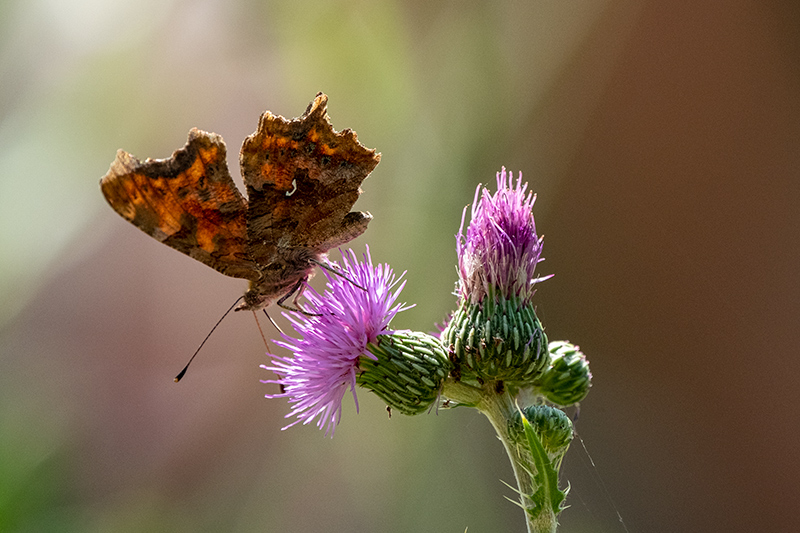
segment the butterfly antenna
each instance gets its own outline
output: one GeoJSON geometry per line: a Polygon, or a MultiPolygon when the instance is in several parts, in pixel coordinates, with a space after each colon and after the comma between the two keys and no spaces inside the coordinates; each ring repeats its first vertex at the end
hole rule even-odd
{"type": "Polygon", "coordinates": [[[191,357],[185,366],[181,371],[174,379],[175,383],[179,382],[183,377],[187,371],[189,366],[193,360],[202,348],[211,335],[220,324],[225,317],[236,307],[243,297],[239,297],[227,311],[223,315],[212,328],[191,357]]]}
{"type": "Polygon", "coordinates": [[[311,259],[311,262],[324,269],[336,275],[341,277],[366,292],[367,290],[366,288],[360,285],[354,280],[346,275],[346,273],[337,268],[330,264],[316,259],[311,259]]]}

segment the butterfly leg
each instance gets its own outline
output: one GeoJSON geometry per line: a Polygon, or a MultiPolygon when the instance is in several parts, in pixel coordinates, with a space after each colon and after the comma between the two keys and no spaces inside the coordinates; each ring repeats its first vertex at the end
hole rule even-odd
{"type": "Polygon", "coordinates": [[[311,262],[324,269],[336,275],[341,277],[355,286],[362,290],[367,291],[367,289],[359,284],[351,278],[347,276],[348,275],[333,264],[317,260],[318,259],[311,259],[311,262]]]}
{"type": "Polygon", "coordinates": [[[300,313],[307,316],[322,316],[315,313],[311,313],[301,308],[298,303],[298,299],[302,295],[304,283],[306,282],[306,277],[298,281],[292,288],[292,289],[279,299],[276,302],[278,306],[284,309],[300,313]],[[294,295],[291,306],[286,304],[286,300],[294,295]]]}
{"type": "Polygon", "coordinates": [[[267,313],[266,309],[262,309],[263,312],[270,322],[281,335],[284,335],[284,333],[272,317],[267,313]]]}

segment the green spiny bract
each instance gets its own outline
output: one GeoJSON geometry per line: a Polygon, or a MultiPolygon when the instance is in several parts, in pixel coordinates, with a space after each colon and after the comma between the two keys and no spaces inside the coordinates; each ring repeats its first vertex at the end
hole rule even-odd
{"type": "Polygon", "coordinates": [[[503,381],[512,386],[523,386],[531,384],[548,366],[547,338],[532,306],[522,304],[518,298],[509,299],[491,294],[481,302],[474,304],[462,299],[459,307],[441,335],[442,343],[449,348],[451,360],[458,372],[457,377],[466,381],[503,381]]]}
{"type": "Polygon", "coordinates": [[[372,391],[385,401],[390,408],[407,415],[419,414],[429,408],[439,396],[442,384],[452,367],[445,350],[440,341],[434,337],[425,333],[408,331],[397,331],[390,335],[379,335],[377,344],[368,344],[367,349],[377,360],[362,355],[359,361],[360,372],[357,377],[358,384],[372,391]]]}

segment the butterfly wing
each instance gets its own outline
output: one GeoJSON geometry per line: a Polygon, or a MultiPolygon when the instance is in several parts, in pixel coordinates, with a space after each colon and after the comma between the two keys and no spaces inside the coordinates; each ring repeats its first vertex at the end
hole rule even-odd
{"type": "Polygon", "coordinates": [[[170,159],[141,161],[121,150],[100,183],[103,194],[113,209],[124,218],[155,239],[229,276],[253,280],[260,276],[247,249],[247,204],[233,182],[227,167],[225,143],[220,136],[194,129],[190,131],[186,146],[174,152],[170,159]]]}
{"type": "Polygon", "coordinates": [[[305,261],[353,239],[365,231],[371,214],[350,211],[361,192],[360,185],[380,160],[380,154],[361,145],[353,131],[335,132],[326,114],[327,96],[320,92],[301,117],[291,120],[266,112],[261,116],[257,131],[245,140],[240,153],[240,162],[248,196],[247,231],[252,257],[260,265],[300,265],[305,261]]]}

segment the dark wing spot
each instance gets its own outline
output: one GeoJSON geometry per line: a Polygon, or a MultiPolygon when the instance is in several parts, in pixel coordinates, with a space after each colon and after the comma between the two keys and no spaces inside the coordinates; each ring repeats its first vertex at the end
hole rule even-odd
{"type": "Polygon", "coordinates": [[[200,202],[204,204],[212,202],[214,199],[212,196],[211,190],[207,188],[197,188],[196,192],[200,202]]]}

